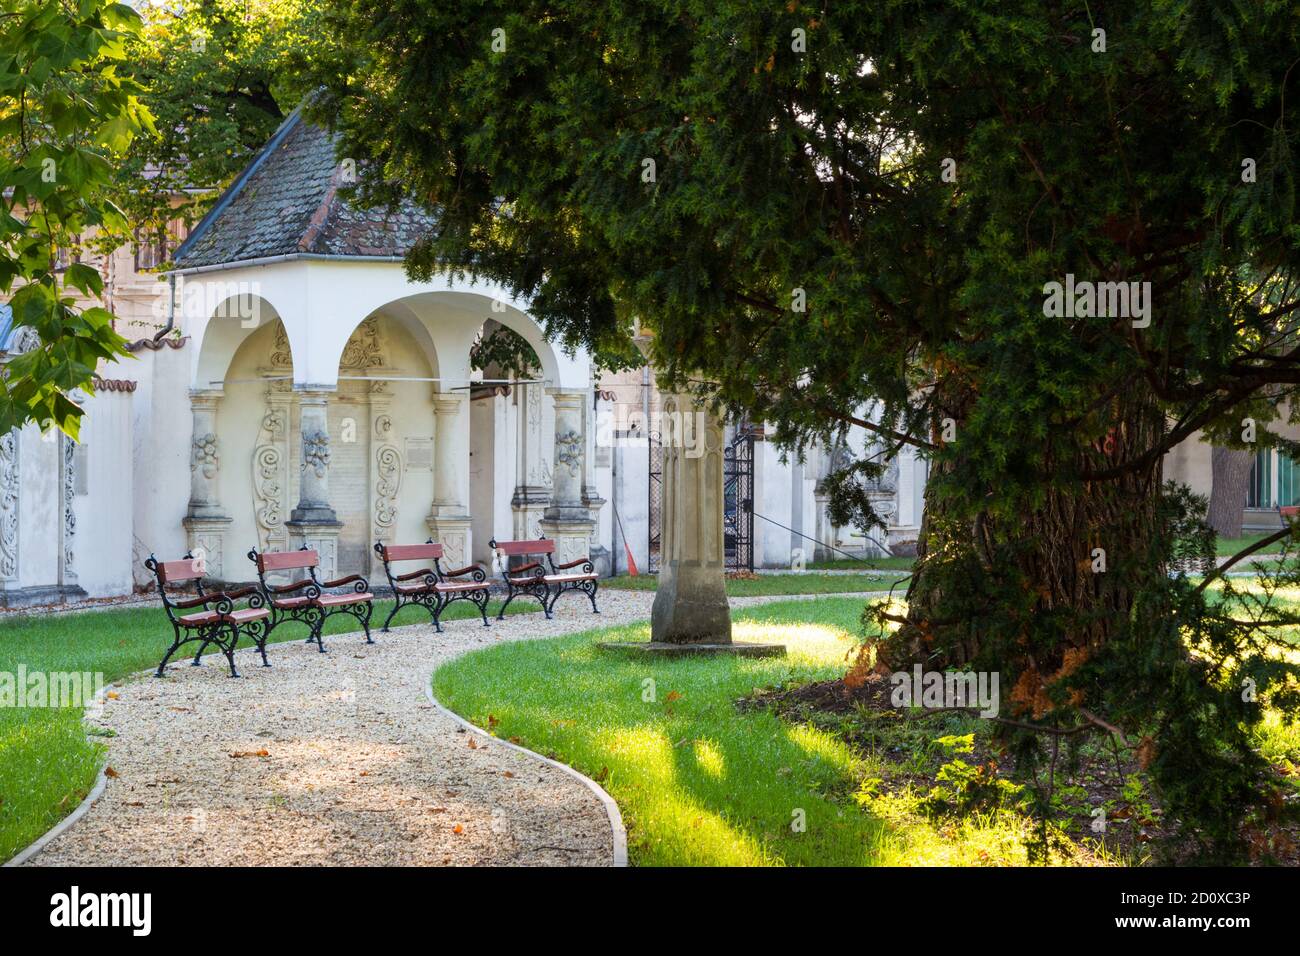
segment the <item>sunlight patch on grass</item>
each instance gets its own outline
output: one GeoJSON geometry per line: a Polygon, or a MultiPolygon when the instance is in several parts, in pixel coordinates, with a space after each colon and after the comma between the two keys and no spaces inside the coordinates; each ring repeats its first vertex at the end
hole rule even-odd
{"type": "Polygon", "coordinates": [[[805,725],[791,725],[765,710],[739,709],[735,703],[758,688],[840,676],[855,645],[862,600],[830,597],[820,602],[784,602],[749,609],[733,624],[735,640],[784,642],[790,650],[787,658],[685,658],[651,661],[600,652],[596,642],[648,640],[648,626],[634,625],[558,638],[501,645],[474,652],[439,668],[433,678],[433,691],[445,705],[496,734],[563,761],[599,781],[618,802],[628,829],[631,860],[638,865],[922,865],[947,858],[973,863],[1007,863],[1019,859],[1006,848],[1020,839],[1020,823],[1000,819],[956,829],[927,820],[904,808],[891,818],[853,799],[863,778],[880,772],[876,757],[863,756],[833,734],[805,725]],[[952,840],[970,840],[969,848],[948,847],[952,840]]]}

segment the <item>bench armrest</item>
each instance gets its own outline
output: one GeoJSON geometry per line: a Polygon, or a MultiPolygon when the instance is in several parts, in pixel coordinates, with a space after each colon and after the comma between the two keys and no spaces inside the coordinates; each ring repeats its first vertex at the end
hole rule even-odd
{"type": "Polygon", "coordinates": [[[588,570],[591,570],[589,557],[583,557],[570,562],[555,565],[555,570],[565,570],[583,565],[588,565],[588,570]]]}
{"type": "Polygon", "coordinates": [[[481,579],[484,577],[482,569],[476,564],[472,564],[462,568],[447,571],[443,573],[445,577],[458,577],[470,574],[475,574],[476,578],[481,579]]]}
{"type": "Polygon", "coordinates": [[[172,607],[178,609],[187,609],[202,606],[227,598],[228,596],[218,592],[170,602],[172,607]]]}
{"type": "Polygon", "coordinates": [[[298,590],[313,584],[310,579],[304,579],[297,582],[283,585],[267,585],[268,590],[274,593],[286,593],[298,590]]]}
{"type": "Polygon", "coordinates": [[[350,584],[354,581],[366,581],[359,575],[347,575],[346,578],[336,578],[332,581],[326,581],[320,586],[323,588],[342,588],[344,584],[350,584]]]}
{"type": "Polygon", "coordinates": [[[535,569],[542,570],[542,565],[538,562],[532,562],[512,568],[506,568],[507,575],[516,576],[535,569]]]}
{"type": "Polygon", "coordinates": [[[428,568],[424,568],[419,570],[399,575],[392,576],[394,581],[404,581],[411,580],[416,578],[432,576],[434,573],[432,569],[428,568]]]}

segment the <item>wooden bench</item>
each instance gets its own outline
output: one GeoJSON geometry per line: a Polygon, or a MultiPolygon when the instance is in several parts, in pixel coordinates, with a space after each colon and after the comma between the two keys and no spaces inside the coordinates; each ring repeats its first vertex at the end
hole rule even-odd
{"type": "Polygon", "coordinates": [[[391,620],[403,607],[418,605],[430,612],[437,632],[441,634],[440,615],[451,602],[467,599],[478,607],[485,627],[490,626],[486,614],[489,592],[485,571],[476,564],[445,572],[441,568],[440,562],[444,555],[444,545],[430,541],[423,544],[407,545],[387,545],[378,541],[373,547],[381,560],[395,599],[395,604],[381,630],[388,631],[391,620]],[[421,560],[432,565],[401,574],[393,574],[392,563],[421,560]],[[457,580],[468,576],[471,580],[457,580]]]}
{"type": "Polygon", "coordinates": [[[152,553],[144,564],[155,576],[164,608],[174,630],[174,639],[158,666],[155,676],[161,678],[168,661],[181,646],[196,641],[201,643],[191,665],[200,666],[200,658],[209,644],[215,644],[227,658],[231,677],[238,677],[233,656],[241,634],[247,634],[258,647],[264,666],[270,666],[266,656],[266,642],[269,632],[268,619],[271,613],[265,606],[264,596],[252,586],[229,591],[206,593],[202,584],[206,569],[203,561],[188,554],[181,560],[160,563],[152,553]],[[168,585],[188,584],[193,581],[197,596],[176,600],[174,591],[168,592],[168,585]],[[234,602],[246,597],[248,608],[235,609],[234,602]],[[189,614],[176,613],[194,608],[203,609],[189,614]]]}
{"type": "Polygon", "coordinates": [[[588,596],[595,614],[599,612],[596,602],[598,577],[588,556],[558,565],[554,564],[555,541],[542,538],[535,540],[507,541],[490,541],[489,546],[495,550],[502,567],[502,576],[507,589],[507,597],[497,617],[502,621],[506,608],[516,595],[529,595],[539,600],[548,619],[559,596],[568,591],[580,591],[588,596]],[[537,560],[510,567],[510,558],[539,558],[544,556],[551,573],[537,560]],[[581,568],[577,573],[563,573],[575,568],[581,568]]]}
{"type": "Polygon", "coordinates": [[[305,548],[295,551],[258,553],[256,549],[248,551],[248,557],[255,564],[262,595],[271,612],[268,633],[286,621],[298,621],[308,624],[311,630],[308,643],[315,642],[320,652],[325,653],[322,635],[324,622],[329,616],[341,613],[353,616],[362,624],[367,643],[374,644],[369,629],[373,597],[365,577],[355,574],[324,582],[317,580],[319,557],[317,551],[305,548]],[[275,585],[268,583],[266,574],[294,570],[307,571],[307,577],[289,584],[275,585]],[[328,592],[350,585],[350,590],[338,593],[328,592]]]}

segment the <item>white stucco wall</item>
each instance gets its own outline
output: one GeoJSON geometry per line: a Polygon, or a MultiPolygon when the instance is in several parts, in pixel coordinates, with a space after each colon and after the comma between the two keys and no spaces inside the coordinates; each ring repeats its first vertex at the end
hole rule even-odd
{"type": "Polygon", "coordinates": [[[133,361],[125,360],[109,368],[107,373],[130,378],[138,383],[132,398],[133,424],[131,437],[134,469],[131,493],[133,522],[131,567],[136,586],[153,588],[154,578],[142,564],[152,552],[161,560],[174,560],[185,554],[187,538],[182,523],[189,501],[192,416],[189,398],[190,358],[193,342],[188,340],[179,350],[165,346],[159,350],[141,349],[133,361]]]}
{"type": "Polygon", "coordinates": [[[21,429],[19,458],[19,587],[26,588],[56,585],[59,580],[59,563],[61,511],[59,489],[59,459],[61,443],[57,432],[49,431],[42,434],[35,424],[21,429]]]}
{"type": "Polygon", "coordinates": [[[79,585],[91,596],[118,596],[131,593],[133,586],[133,441],[134,395],[128,392],[102,390],[87,400],[81,431],[82,450],[76,458],[77,466],[85,469],[85,476],[73,484],[86,490],[73,496],[76,525],[73,566],[79,585]]]}

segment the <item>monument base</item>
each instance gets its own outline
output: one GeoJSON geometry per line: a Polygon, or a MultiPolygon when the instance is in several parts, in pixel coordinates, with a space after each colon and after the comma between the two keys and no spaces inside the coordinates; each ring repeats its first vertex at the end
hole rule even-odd
{"type": "Polygon", "coordinates": [[[671,658],[700,655],[711,656],[719,655],[756,658],[785,656],[787,647],[782,644],[774,644],[743,642],[721,643],[675,643],[652,641],[648,642],[612,642],[598,643],[597,648],[603,651],[624,653],[642,657],[660,657],[671,658]]]}

